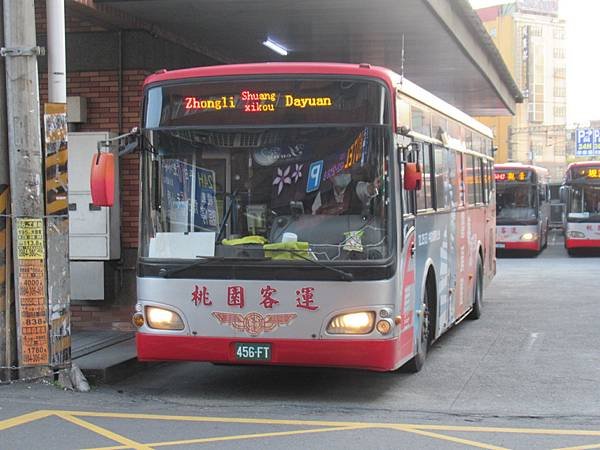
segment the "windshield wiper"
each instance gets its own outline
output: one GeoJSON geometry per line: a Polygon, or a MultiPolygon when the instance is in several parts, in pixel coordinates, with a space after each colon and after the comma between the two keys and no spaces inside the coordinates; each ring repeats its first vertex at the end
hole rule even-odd
{"type": "Polygon", "coordinates": [[[278,251],[283,252],[292,253],[299,257],[299,258],[312,263],[313,264],[326,269],[334,272],[340,275],[341,279],[344,281],[349,281],[349,282],[354,280],[354,275],[351,273],[325,264],[317,260],[304,256],[305,250],[291,249],[269,249],[268,252],[276,252],[278,251]]]}
{"type": "Polygon", "coordinates": [[[246,257],[242,258],[234,257],[204,257],[200,259],[191,263],[185,264],[185,265],[173,268],[162,267],[159,271],[158,275],[163,278],[168,278],[172,275],[193,268],[206,264],[218,261],[248,261],[263,260],[267,258],[261,257],[246,257]]]}
{"type": "MultiPolygon", "coordinates": [[[[206,257],[188,264],[179,267],[173,268],[162,267],[159,271],[158,275],[163,278],[168,278],[172,275],[206,264],[218,261],[259,261],[272,260],[272,258],[264,257],[206,257]]],[[[288,249],[269,249],[268,252],[285,252],[292,253],[301,259],[312,263],[313,264],[339,274],[343,281],[354,281],[354,276],[352,273],[327,265],[317,260],[312,259],[303,255],[306,250],[288,249]]]]}

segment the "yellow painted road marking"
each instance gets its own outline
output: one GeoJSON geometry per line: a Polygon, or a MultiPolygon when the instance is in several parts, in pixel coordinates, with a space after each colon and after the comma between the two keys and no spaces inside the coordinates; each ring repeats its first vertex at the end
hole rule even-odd
{"type": "Polygon", "coordinates": [[[436,425],[402,423],[398,424],[392,423],[379,423],[332,421],[267,419],[247,418],[195,416],[181,416],[126,413],[112,413],[77,411],[61,411],[75,416],[88,417],[106,417],[132,419],[167,420],[180,421],[209,422],[264,424],[298,425],[336,427],[342,426],[346,427],[365,426],[379,428],[398,427],[434,431],[459,431],[485,433],[514,433],[552,435],[600,436],[600,431],[592,430],[554,429],[526,428],[491,427],[436,425]]]}
{"type": "Polygon", "coordinates": [[[410,427],[398,426],[393,428],[397,430],[429,437],[440,440],[444,440],[452,442],[466,445],[478,448],[493,450],[509,450],[505,448],[475,441],[442,434],[426,431],[416,427],[410,427]]]}
{"type": "Polygon", "coordinates": [[[600,449],[600,444],[593,444],[591,445],[585,445],[570,447],[569,447],[558,448],[554,450],[579,450],[596,449],[600,449]]]}
{"type": "MultiPolygon", "coordinates": [[[[0,431],[54,415],[121,444],[117,446],[103,448],[102,450],[130,448],[148,450],[154,447],[192,444],[262,438],[326,432],[382,428],[411,433],[479,448],[494,449],[503,449],[503,448],[475,441],[438,433],[434,431],[451,431],[477,433],[507,433],[537,435],[570,436],[600,436],[600,431],[590,430],[490,427],[439,425],[389,423],[346,422],[340,421],[294,420],[195,416],[183,416],[125,413],[112,413],[81,411],[41,410],[9,419],[0,422],[0,431]],[[123,419],[178,421],[217,423],[266,425],[285,425],[323,427],[314,429],[203,438],[142,444],[79,418],[82,417],[95,417],[123,419]]],[[[600,449],[600,444],[595,444],[564,448],[560,450],[600,449]]]]}
{"type": "Polygon", "coordinates": [[[459,431],[483,433],[514,433],[548,435],[564,435],[587,436],[600,436],[600,431],[594,430],[553,429],[527,428],[514,428],[492,427],[451,426],[441,425],[412,425],[409,424],[401,426],[414,427],[425,430],[452,431],[459,431]]]}
{"type": "Polygon", "coordinates": [[[21,415],[13,418],[0,421],[0,431],[6,430],[16,426],[22,425],[33,421],[45,418],[54,414],[54,411],[41,410],[21,415]]]}
{"type": "MultiPolygon", "coordinates": [[[[320,433],[372,428],[369,426],[361,426],[349,427],[344,426],[340,427],[321,428],[306,430],[299,430],[279,432],[260,433],[240,435],[223,436],[206,438],[189,439],[185,440],[150,443],[145,444],[152,448],[157,447],[194,444],[218,442],[238,440],[287,436],[314,433],[320,433]]],[[[130,448],[126,446],[115,446],[113,447],[105,447],[90,449],[86,450],[120,450],[130,448]]]]}
{"type": "Polygon", "coordinates": [[[125,445],[125,448],[132,448],[138,450],[153,450],[149,446],[142,444],[120,435],[111,431],[75,417],[67,413],[61,412],[57,412],[56,415],[61,418],[74,424],[82,427],[111,440],[118,442],[125,445]]]}

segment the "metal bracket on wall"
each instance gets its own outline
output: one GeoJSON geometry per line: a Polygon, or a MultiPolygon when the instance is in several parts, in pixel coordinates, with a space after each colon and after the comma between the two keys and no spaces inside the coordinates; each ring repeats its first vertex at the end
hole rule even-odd
{"type": "Polygon", "coordinates": [[[36,46],[34,47],[14,47],[6,48],[4,47],[0,48],[0,56],[4,57],[27,56],[43,56],[47,53],[45,47],[36,46]]]}

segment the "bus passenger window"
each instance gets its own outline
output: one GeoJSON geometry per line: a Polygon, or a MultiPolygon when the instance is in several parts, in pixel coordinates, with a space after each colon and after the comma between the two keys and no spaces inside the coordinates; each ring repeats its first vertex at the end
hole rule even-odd
{"type": "Polygon", "coordinates": [[[485,160],[481,159],[480,158],[479,163],[479,164],[481,168],[481,172],[482,176],[481,177],[483,197],[482,198],[482,203],[488,203],[488,192],[489,188],[487,170],[488,168],[485,160]]]}
{"type": "Polygon", "coordinates": [[[474,186],[476,193],[476,199],[477,203],[484,203],[483,196],[483,186],[481,166],[481,160],[479,157],[473,156],[474,166],[474,186]]]}
{"type": "Polygon", "coordinates": [[[468,206],[474,206],[477,202],[477,188],[475,167],[473,155],[464,155],[465,166],[466,170],[465,169],[464,177],[466,181],[467,187],[466,185],[467,192],[468,206]]]}
{"type": "Polygon", "coordinates": [[[434,149],[434,165],[435,181],[436,209],[443,209],[450,206],[452,192],[451,191],[451,186],[449,178],[449,163],[448,153],[449,151],[442,147],[436,146],[434,149]]]}
{"type": "Polygon", "coordinates": [[[433,207],[432,201],[431,164],[431,146],[428,144],[424,144],[420,153],[420,160],[422,167],[422,189],[417,192],[417,209],[420,210],[428,209],[433,207]]]}

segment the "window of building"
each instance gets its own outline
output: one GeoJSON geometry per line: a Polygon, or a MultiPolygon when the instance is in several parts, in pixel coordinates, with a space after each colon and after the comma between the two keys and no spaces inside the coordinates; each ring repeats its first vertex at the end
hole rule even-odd
{"type": "Polygon", "coordinates": [[[555,47],[553,51],[554,57],[554,58],[559,59],[564,59],[566,55],[566,51],[564,47],[555,47]]]}

